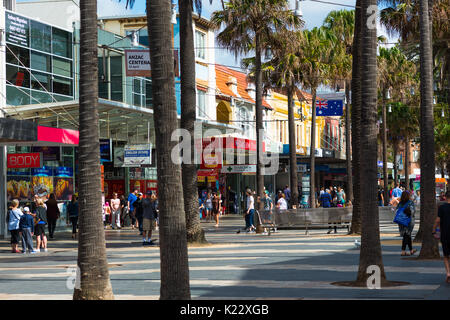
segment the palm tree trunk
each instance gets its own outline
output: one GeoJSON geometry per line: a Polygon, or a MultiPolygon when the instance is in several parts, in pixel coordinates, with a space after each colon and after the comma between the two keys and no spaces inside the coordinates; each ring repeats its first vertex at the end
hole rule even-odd
{"type": "MultiPolygon", "coordinates": [[[[262,85],[261,52],[262,50],[260,40],[260,35],[257,33],[255,37],[255,92],[256,97],[255,100],[256,129],[257,155],[256,191],[259,198],[260,199],[255,199],[256,207],[260,212],[263,208],[263,202],[259,200],[264,198],[264,191],[263,158],[263,150],[262,145],[264,137],[262,102],[262,85]]],[[[254,216],[254,224],[257,228],[257,233],[262,232],[256,213],[254,216]]]]}
{"type": "Polygon", "coordinates": [[[316,140],[315,142],[316,130],[316,88],[312,88],[311,92],[312,94],[312,109],[311,130],[311,134],[310,157],[310,204],[311,208],[315,208],[316,203],[315,176],[315,148],[316,140]]]}
{"type": "Polygon", "coordinates": [[[383,120],[382,118],[383,128],[382,138],[383,140],[383,170],[384,192],[383,197],[384,199],[384,206],[388,206],[389,202],[389,184],[388,180],[387,155],[387,118],[386,109],[385,92],[383,89],[383,95],[382,114],[383,120]]]}
{"type": "Polygon", "coordinates": [[[362,43],[361,39],[362,19],[361,0],[356,0],[355,17],[355,23],[353,44],[352,79],[351,83],[352,93],[352,106],[351,117],[352,135],[351,139],[352,149],[353,190],[353,194],[354,198],[352,212],[352,219],[350,233],[353,234],[361,234],[361,212],[362,210],[360,202],[361,197],[360,194],[361,177],[360,164],[360,154],[361,108],[361,63],[362,43]]]}
{"type": "MultiPolygon", "coordinates": [[[[196,118],[196,100],[195,61],[194,38],[193,30],[192,17],[193,4],[192,0],[179,0],[180,26],[180,56],[181,78],[181,119],[180,124],[181,128],[185,129],[190,133],[191,141],[191,152],[190,159],[192,160],[195,146],[195,138],[194,129],[196,118]]],[[[204,232],[201,226],[198,211],[197,176],[197,169],[195,163],[192,161],[187,163],[183,162],[182,167],[182,178],[184,205],[184,209],[186,217],[186,221],[187,239],[188,243],[207,243],[204,232]]]]}
{"type": "Polygon", "coordinates": [[[289,136],[289,141],[290,163],[290,174],[291,196],[291,206],[298,206],[298,197],[299,199],[298,190],[297,163],[296,156],[295,123],[294,118],[293,90],[293,86],[291,83],[287,86],[288,106],[288,114],[289,136]]]}
{"type": "Polygon", "coordinates": [[[419,15],[420,23],[420,71],[421,97],[420,120],[420,138],[421,143],[420,154],[421,176],[421,217],[423,214],[423,222],[421,226],[423,230],[422,245],[419,257],[425,259],[432,258],[436,258],[440,257],[438,243],[432,235],[432,229],[436,215],[435,182],[435,158],[434,135],[433,100],[433,71],[432,48],[432,38],[429,15],[428,0],[420,0],[420,7],[419,15]]]}
{"type": "Polygon", "coordinates": [[[80,86],[79,129],[80,133],[79,154],[79,169],[80,173],[79,192],[79,232],[77,270],[80,276],[80,287],[74,288],[73,300],[107,300],[114,299],[109,274],[106,253],[105,237],[102,216],[100,160],[98,128],[98,81],[97,26],[97,1],[81,0],[80,5],[80,19],[81,23],[80,38],[80,86]]]}
{"type": "Polygon", "coordinates": [[[351,128],[350,105],[350,81],[345,81],[345,92],[347,104],[346,105],[345,124],[346,152],[346,156],[347,178],[347,200],[353,201],[353,183],[352,166],[351,143],[351,131],[350,126],[351,128]]]}
{"type": "Polygon", "coordinates": [[[161,261],[160,265],[161,275],[160,300],[177,300],[190,299],[189,272],[186,232],[186,221],[182,187],[181,166],[171,160],[171,151],[177,146],[177,142],[171,140],[171,135],[177,128],[177,118],[173,61],[174,61],[172,45],[171,0],[147,0],[147,21],[150,40],[149,44],[151,57],[154,115],[157,161],[158,192],[160,213],[159,219],[160,225],[160,251],[161,261]]]}
{"type": "Polygon", "coordinates": [[[378,266],[380,270],[380,275],[381,283],[386,281],[382,257],[379,227],[379,218],[377,202],[377,130],[377,52],[377,32],[376,27],[372,26],[369,22],[370,15],[367,10],[369,6],[377,6],[377,0],[368,0],[363,2],[362,9],[363,14],[362,25],[362,39],[364,44],[362,52],[362,58],[361,63],[362,67],[361,80],[362,101],[361,118],[361,175],[365,178],[365,183],[361,183],[361,204],[364,209],[362,212],[362,223],[361,244],[359,266],[357,278],[357,283],[365,283],[368,278],[368,268],[371,266],[378,266]]]}

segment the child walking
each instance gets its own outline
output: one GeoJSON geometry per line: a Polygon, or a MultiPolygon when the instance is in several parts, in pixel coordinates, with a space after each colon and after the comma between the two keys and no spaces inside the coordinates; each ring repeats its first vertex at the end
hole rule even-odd
{"type": "Polygon", "coordinates": [[[30,212],[30,208],[26,207],[22,210],[24,211],[24,215],[21,217],[19,225],[22,233],[22,245],[23,251],[21,253],[26,254],[28,249],[28,253],[34,254],[38,252],[33,249],[33,241],[34,223],[34,219],[30,212]]]}

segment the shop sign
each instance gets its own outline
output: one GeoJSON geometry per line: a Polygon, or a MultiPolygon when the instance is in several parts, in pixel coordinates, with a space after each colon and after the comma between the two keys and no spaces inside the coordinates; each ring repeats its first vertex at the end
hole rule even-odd
{"type": "Polygon", "coordinates": [[[43,157],[42,153],[21,153],[17,154],[8,154],[7,157],[7,168],[39,168],[43,166],[43,157]]]}
{"type": "Polygon", "coordinates": [[[110,139],[101,139],[99,140],[100,148],[100,161],[101,163],[106,162],[111,162],[112,160],[112,140],[110,139]]]}
{"type": "Polygon", "coordinates": [[[151,77],[150,51],[148,50],[125,50],[126,66],[126,76],[130,76],[151,77]]]}
{"type": "Polygon", "coordinates": [[[323,157],[329,157],[331,158],[335,155],[333,155],[333,151],[328,149],[323,149],[323,157]]]}
{"type": "Polygon", "coordinates": [[[38,168],[32,169],[32,176],[41,177],[51,177],[53,173],[53,168],[51,167],[41,167],[43,168],[38,168]]]}
{"type": "Polygon", "coordinates": [[[221,173],[256,173],[256,164],[252,165],[252,164],[248,165],[228,165],[223,167],[221,171],[221,173]]]}
{"type": "Polygon", "coordinates": [[[122,167],[124,163],[124,148],[122,147],[114,147],[114,167],[122,167]]]}
{"type": "Polygon", "coordinates": [[[26,47],[30,46],[29,45],[29,19],[20,16],[6,11],[6,20],[5,24],[6,28],[6,41],[15,44],[26,47]]]}
{"type": "Polygon", "coordinates": [[[151,164],[151,145],[147,144],[141,144],[137,145],[126,145],[124,149],[124,167],[130,166],[134,166],[147,165],[151,164]]]}
{"type": "Polygon", "coordinates": [[[70,178],[68,177],[73,177],[73,169],[69,167],[55,167],[53,171],[53,175],[56,177],[65,177],[70,178]]]}

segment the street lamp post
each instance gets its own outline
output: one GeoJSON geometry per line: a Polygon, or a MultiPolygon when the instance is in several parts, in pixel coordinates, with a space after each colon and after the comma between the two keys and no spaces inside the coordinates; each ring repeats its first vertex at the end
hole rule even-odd
{"type": "Polygon", "coordinates": [[[387,206],[389,202],[388,180],[387,159],[387,128],[386,101],[390,98],[389,89],[388,91],[384,90],[383,94],[382,115],[383,118],[382,121],[383,126],[382,130],[383,134],[382,133],[383,139],[383,171],[384,191],[384,206],[387,206]]]}

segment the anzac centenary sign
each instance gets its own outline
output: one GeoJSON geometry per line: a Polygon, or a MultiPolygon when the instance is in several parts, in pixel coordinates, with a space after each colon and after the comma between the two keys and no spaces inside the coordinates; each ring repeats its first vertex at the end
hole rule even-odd
{"type": "Polygon", "coordinates": [[[126,66],[126,76],[151,77],[150,50],[125,50],[126,66]]]}

